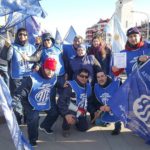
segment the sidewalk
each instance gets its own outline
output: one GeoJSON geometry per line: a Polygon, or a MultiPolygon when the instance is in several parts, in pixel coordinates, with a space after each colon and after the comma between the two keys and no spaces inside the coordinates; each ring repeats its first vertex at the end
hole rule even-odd
{"type": "MultiPolygon", "coordinates": [[[[99,150],[148,150],[150,149],[150,145],[145,144],[144,140],[143,140],[139,137],[132,134],[128,129],[122,128],[122,131],[120,135],[116,136],[114,136],[110,135],[111,131],[112,129],[113,131],[113,123],[111,126],[107,127],[91,127],[88,131],[83,133],[75,130],[75,128],[71,128],[71,133],[70,137],[66,138],[63,137],[61,133],[61,126],[62,120],[60,117],[53,128],[54,132],[54,134],[50,135],[48,135],[41,131],[39,131],[39,136],[38,147],[35,148],[35,150],[99,150]]],[[[1,132],[0,141],[0,149],[5,150],[15,150],[11,137],[6,124],[2,124],[1,126],[0,124],[0,134],[1,132]]],[[[21,128],[24,132],[27,138],[27,135],[26,130],[27,130],[26,126],[21,126],[21,128]]]]}

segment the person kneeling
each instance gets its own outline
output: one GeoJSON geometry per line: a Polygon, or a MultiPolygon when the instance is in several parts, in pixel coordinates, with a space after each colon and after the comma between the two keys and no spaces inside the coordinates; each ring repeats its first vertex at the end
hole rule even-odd
{"type": "Polygon", "coordinates": [[[75,124],[78,130],[81,131],[86,131],[88,128],[88,123],[86,117],[87,105],[87,101],[91,94],[91,87],[89,83],[88,84],[89,72],[88,70],[83,68],[84,69],[80,69],[77,74],[76,79],[71,81],[68,81],[68,86],[64,89],[63,93],[58,100],[58,104],[59,110],[63,118],[63,122],[62,126],[63,132],[63,136],[65,137],[69,136],[70,132],[69,133],[70,126],[75,124]]]}

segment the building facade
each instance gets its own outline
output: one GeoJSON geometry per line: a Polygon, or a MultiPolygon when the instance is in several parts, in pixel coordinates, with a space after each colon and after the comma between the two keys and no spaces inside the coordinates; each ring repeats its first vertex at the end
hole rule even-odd
{"type": "Polygon", "coordinates": [[[93,26],[86,29],[86,41],[87,43],[91,43],[93,36],[97,34],[103,34],[104,29],[107,24],[108,23],[110,19],[104,19],[106,20],[101,19],[96,23],[98,24],[93,25],[93,26]]]}

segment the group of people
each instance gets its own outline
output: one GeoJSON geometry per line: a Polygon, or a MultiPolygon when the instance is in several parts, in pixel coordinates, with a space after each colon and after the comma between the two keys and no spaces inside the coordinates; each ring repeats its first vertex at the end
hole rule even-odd
{"type": "Polygon", "coordinates": [[[0,49],[0,74],[10,89],[11,95],[13,99],[13,103],[12,103],[18,124],[22,124],[23,118],[27,125],[29,141],[32,146],[36,146],[38,138],[38,129],[42,130],[49,135],[53,133],[52,127],[60,114],[63,118],[62,127],[62,133],[64,137],[69,136],[71,125],[75,125],[79,131],[85,131],[88,129],[87,112],[90,112],[91,123],[98,125],[98,121],[103,122],[106,126],[109,122],[107,116],[111,117],[111,122],[115,122],[115,127],[111,135],[118,135],[121,130],[121,123],[118,117],[115,116],[111,110],[109,103],[111,99],[122,83],[120,79],[113,76],[117,76],[125,70],[128,76],[132,73],[133,69],[145,62],[149,59],[149,55],[150,45],[142,40],[141,34],[137,28],[133,27],[128,30],[127,33],[128,40],[123,51],[127,54],[127,68],[118,68],[111,63],[113,59],[111,47],[107,45],[100,35],[95,35],[92,40],[91,46],[87,49],[86,45],[84,45],[84,39],[80,36],[75,36],[73,44],[68,45],[58,46],[50,33],[43,33],[40,38],[35,44],[30,44],[28,41],[29,34],[25,28],[21,28],[17,31],[14,42],[10,45],[4,44],[0,49]],[[41,124],[39,126],[39,114],[41,111],[47,114],[41,124]]]}

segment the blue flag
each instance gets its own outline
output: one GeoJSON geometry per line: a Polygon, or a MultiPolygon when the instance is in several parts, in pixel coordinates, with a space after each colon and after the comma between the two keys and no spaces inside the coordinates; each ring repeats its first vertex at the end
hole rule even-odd
{"type": "Polygon", "coordinates": [[[70,26],[70,27],[63,41],[64,41],[65,45],[67,43],[68,44],[72,44],[74,39],[74,38],[77,34],[74,28],[72,27],[74,26],[70,26]]]}
{"type": "Polygon", "coordinates": [[[34,44],[35,40],[35,35],[39,33],[40,34],[42,34],[41,29],[41,24],[35,19],[36,18],[32,16],[28,18],[27,18],[25,22],[25,26],[28,32],[29,38],[29,42],[33,44],[34,44]]]}
{"type": "Polygon", "coordinates": [[[18,12],[29,15],[38,16],[45,18],[46,14],[46,13],[42,8],[39,2],[39,0],[1,0],[0,7],[0,16],[4,16],[11,13],[16,12],[18,12]]]}
{"type": "Polygon", "coordinates": [[[14,144],[16,148],[16,150],[33,150],[33,149],[26,139],[25,138],[19,127],[17,122],[16,119],[15,115],[12,108],[11,103],[12,100],[10,95],[9,90],[2,78],[0,76],[0,103],[2,110],[3,113],[5,117],[8,127],[10,131],[10,133],[12,137],[14,144]]]}
{"type": "Polygon", "coordinates": [[[120,118],[124,123],[127,128],[131,129],[134,133],[139,135],[141,137],[148,143],[150,143],[150,59],[149,61],[142,65],[139,69],[134,71],[123,84],[114,95],[112,99],[113,103],[109,104],[112,106],[110,106],[114,114],[120,118]]]}
{"type": "Polygon", "coordinates": [[[59,29],[56,29],[55,40],[55,41],[57,44],[61,44],[62,42],[62,38],[59,31],[57,30],[59,29]]]}
{"type": "Polygon", "coordinates": [[[30,15],[24,14],[17,12],[15,12],[11,14],[10,13],[7,20],[5,24],[6,25],[1,28],[0,29],[0,33],[4,33],[10,29],[11,28],[17,25],[25,20],[30,17],[30,15]]]}

